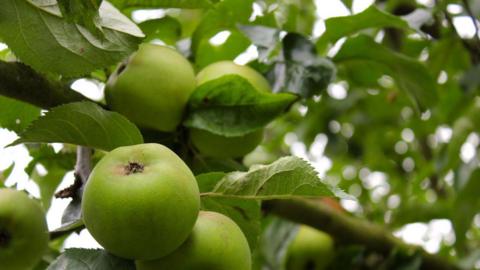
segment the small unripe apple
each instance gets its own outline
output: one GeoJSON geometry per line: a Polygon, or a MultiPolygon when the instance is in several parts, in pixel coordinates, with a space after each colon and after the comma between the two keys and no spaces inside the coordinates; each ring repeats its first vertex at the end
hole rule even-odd
{"type": "Polygon", "coordinates": [[[48,229],[44,212],[39,203],[29,197],[23,192],[11,189],[0,189],[0,269],[5,270],[21,270],[32,269],[40,260],[47,248],[49,239],[48,229]]]}
{"type": "Polygon", "coordinates": [[[326,233],[304,225],[301,225],[297,235],[288,248],[287,257],[287,270],[325,270],[332,260],[334,249],[334,244],[332,238],[326,233]]]}
{"type": "Polygon", "coordinates": [[[198,219],[189,238],[182,246],[171,254],[159,259],[151,261],[137,261],[137,270],[161,270],[165,269],[172,270],[251,270],[251,255],[248,243],[244,235],[238,225],[228,217],[215,212],[204,211],[200,211],[198,219]]]}
{"type": "Polygon", "coordinates": [[[231,61],[221,61],[209,65],[204,68],[196,75],[197,85],[200,85],[207,82],[221,77],[227,75],[238,75],[246,79],[251,84],[259,91],[270,92],[271,88],[269,83],[262,75],[252,68],[247,66],[239,65],[231,61]]]}
{"type": "Polygon", "coordinates": [[[158,144],[143,144],[139,145],[120,147],[106,154],[97,164],[93,170],[85,187],[82,203],[83,219],[87,228],[94,238],[107,250],[113,254],[124,258],[149,260],[161,257],[173,251],[183,243],[191,232],[197,218],[200,204],[199,191],[195,177],[185,163],[173,152],[165,146],[158,144]]]}
{"type": "MultiPolygon", "coordinates": [[[[227,137],[211,133],[207,131],[196,129],[191,129],[190,137],[193,144],[200,152],[206,156],[221,158],[232,158],[241,157],[252,151],[263,140],[263,129],[252,132],[242,136],[234,137],[227,137]]],[[[238,75],[249,81],[257,91],[270,92],[271,90],[269,83],[262,75],[255,70],[247,66],[238,65],[230,61],[222,61],[211,64],[198,73],[197,78],[197,85],[201,85],[209,81],[214,80],[226,75],[238,75]]]]}
{"type": "Polygon", "coordinates": [[[110,77],[105,90],[106,103],[114,110],[121,113],[139,126],[166,132],[174,131],[180,123],[190,95],[195,88],[195,75],[191,64],[178,52],[168,47],[150,44],[142,44],[137,52],[130,57],[127,64],[121,65],[115,73],[110,77]]]}

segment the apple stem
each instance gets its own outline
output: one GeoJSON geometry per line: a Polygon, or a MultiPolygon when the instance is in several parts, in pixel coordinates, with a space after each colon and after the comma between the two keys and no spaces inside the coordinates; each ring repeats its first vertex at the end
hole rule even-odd
{"type": "Polygon", "coordinates": [[[135,162],[130,162],[124,167],[125,169],[126,176],[127,175],[138,173],[142,173],[144,170],[144,166],[142,164],[135,162]]]}
{"type": "Polygon", "coordinates": [[[5,230],[4,229],[0,229],[0,247],[4,247],[8,246],[9,243],[11,238],[10,234],[5,230]]]}

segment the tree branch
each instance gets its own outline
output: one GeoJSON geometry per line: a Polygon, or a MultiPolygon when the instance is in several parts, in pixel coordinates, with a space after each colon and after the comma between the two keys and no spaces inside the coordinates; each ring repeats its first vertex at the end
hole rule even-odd
{"type": "Polygon", "coordinates": [[[65,103],[89,100],[88,98],[72,90],[66,85],[64,85],[57,81],[49,80],[29,67],[19,62],[10,62],[0,61],[0,95],[12,98],[32,104],[41,108],[48,109],[65,103]]]}
{"type": "Polygon", "coordinates": [[[365,246],[369,249],[384,254],[388,254],[393,250],[402,250],[410,253],[417,250],[422,256],[422,269],[449,270],[454,270],[458,268],[442,258],[428,253],[419,247],[409,245],[396,238],[388,231],[384,228],[374,224],[348,216],[328,206],[304,200],[279,200],[265,201],[263,204],[266,211],[295,222],[302,223],[326,232],[333,236],[338,243],[359,244],[365,246]]]}

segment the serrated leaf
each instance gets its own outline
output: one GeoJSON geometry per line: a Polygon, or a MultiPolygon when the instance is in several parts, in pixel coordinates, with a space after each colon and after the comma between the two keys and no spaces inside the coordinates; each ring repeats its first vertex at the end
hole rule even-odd
{"type": "Polygon", "coordinates": [[[56,142],[80,145],[96,148],[109,151],[121,146],[131,145],[143,143],[142,135],[136,126],[130,122],[123,116],[115,112],[106,111],[94,103],[88,102],[77,102],[56,107],[34,122],[28,127],[12,145],[23,143],[51,143],[56,142]]]}
{"type": "Polygon", "coordinates": [[[191,127],[206,130],[212,133],[229,137],[245,135],[261,128],[286,111],[292,103],[296,101],[297,97],[288,93],[276,94],[257,91],[247,80],[237,75],[227,75],[203,84],[194,91],[189,100],[189,113],[184,123],[187,127],[191,127]]]}
{"type": "Polygon", "coordinates": [[[408,23],[399,17],[393,15],[380,10],[374,4],[363,11],[357,14],[349,16],[337,17],[330,18],[325,21],[325,26],[326,30],[319,39],[316,44],[318,50],[322,52],[327,47],[328,43],[332,43],[345,36],[350,35],[362,30],[370,28],[377,28],[394,27],[402,29],[408,29],[408,23]]]}
{"type": "Polygon", "coordinates": [[[100,10],[100,24],[104,27],[101,38],[90,33],[87,29],[73,23],[69,23],[64,19],[53,14],[58,7],[47,6],[51,12],[37,6],[24,0],[7,0],[2,2],[2,7],[0,11],[0,36],[19,59],[41,72],[51,72],[67,76],[83,75],[100,68],[107,67],[118,62],[136,50],[138,42],[143,35],[136,25],[131,22],[123,15],[106,1],[104,1],[100,10]]]}
{"type": "MultiPolygon", "coordinates": [[[[300,158],[292,156],[288,156],[280,159],[269,165],[264,165],[254,166],[247,172],[233,172],[226,175],[219,181],[210,192],[202,193],[202,197],[222,197],[250,199],[259,200],[282,199],[293,198],[299,196],[306,196],[310,197],[321,196],[335,196],[335,192],[333,192],[331,187],[322,182],[313,168],[308,162],[300,158]]],[[[213,174],[212,177],[217,177],[213,174]]]]}
{"type": "Polygon", "coordinates": [[[300,95],[305,98],[309,98],[319,94],[332,82],[336,74],[336,69],[334,64],[330,60],[318,56],[314,44],[304,36],[294,33],[288,33],[282,41],[283,45],[283,53],[286,64],[280,63],[277,65],[286,65],[283,69],[284,75],[278,76],[285,78],[283,84],[282,91],[291,92],[300,95]]]}
{"type": "Polygon", "coordinates": [[[260,231],[260,217],[261,219],[260,203],[252,200],[246,200],[235,198],[209,197],[202,197],[201,204],[202,210],[215,211],[223,214],[231,218],[241,229],[248,241],[249,245],[252,250],[256,247],[260,231]]]}
{"type": "Polygon", "coordinates": [[[5,128],[14,132],[18,133],[24,130],[32,121],[40,116],[40,108],[31,105],[20,101],[3,96],[0,96],[0,108],[2,108],[2,111],[0,115],[0,127],[5,128]]]}
{"type": "Polygon", "coordinates": [[[210,0],[138,0],[134,1],[128,0],[112,0],[111,2],[116,6],[120,8],[144,7],[167,8],[183,8],[187,9],[204,8],[209,8],[212,4],[210,0]]]}
{"type": "Polygon", "coordinates": [[[343,45],[340,50],[334,58],[335,63],[348,64],[349,61],[370,61],[381,64],[385,67],[385,72],[394,78],[398,87],[402,90],[409,96],[416,107],[422,112],[431,107],[436,103],[437,97],[436,83],[425,66],[417,60],[391,50],[376,42],[371,38],[365,35],[361,35],[348,39],[343,45]]]}
{"type": "Polygon", "coordinates": [[[120,258],[110,254],[106,250],[83,249],[73,248],[75,249],[68,249],[57,258],[46,270],[63,270],[67,269],[84,270],[135,270],[135,265],[133,261],[120,258]]]}

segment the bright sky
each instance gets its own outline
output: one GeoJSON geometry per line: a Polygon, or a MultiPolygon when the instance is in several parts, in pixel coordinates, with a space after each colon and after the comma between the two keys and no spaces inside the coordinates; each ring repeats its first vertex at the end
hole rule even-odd
{"type": "MultiPolygon", "coordinates": [[[[39,191],[37,185],[28,179],[24,169],[31,159],[25,147],[21,145],[7,148],[4,147],[18,138],[14,133],[0,128],[0,170],[7,169],[14,161],[15,165],[13,172],[6,182],[8,186],[17,184],[20,189],[26,189],[34,196],[39,197],[39,191]]],[[[420,223],[408,224],[394,234],[409,243],[422,245],[429,252],[437,252],[442,241],[453,244],[454,238],[451,222],[447,220],[434,220],[429,223],[420,223]]],[[[309,150],[305,145],[296,138],[295,134],[287,134],[285,141],[290,146],[293,154],[310,160],[321,176],[325,175],[332,165],[331,160],[322,154],[328,142],[327,136],[323,134],[318,135],[309,150]]],[[[344,172],[344,176],[359,173],[364,185],[372,190],[372,200],[385,196],[390,188],[385,174],[378,172],[371,172],[367,169],[357,172],[348,167],[344,172]]],[[[319,20],[315,25],[314,32],[315,37],[321,36],[325,29],[323,20],[332,17],[349,15],[349,12],[339,0],[316,0],[319,20]]],[[[72,88],[95,100],[101,99],[103,95],[103,85],[89,80],[82,79],[75,82],[72,88]]],[[[48,225],[51,230],[59,227],[62,213],[70,200],[54,199],[47,215],[48,225]]],[[[73,233],[65,242],[64,248],[75,247],[83,247],[87,248],[100,247],[85,229],[78,235],[73,233]]],[[[474,37],[475,28],[470,18],[465,16],[459,16],[453,20],[459,34],[463,37],[474,37]]],[[[467,161],[473,157],[475,149],[479,142],[478,136],[472,134],[462,148],[462,160],[467,161]]],[[[332,98],[343,99],[348,95],[348,90],[342,82],[331,84],[327,92],[332,98]]],[[[165,12],[160,10],[136,11],[133,16],[136,22],[164,16],[165,12]]],[[[353,126],[332,121],[329,125],[330,129],[339,132],[346,136],[350,136],[354,133],[353,126]]],[[[443,126],[438,129],[435,135],[436,140],[441,143],[448,142],[451,136],[451,131],[449,127],[443,126]]],[[[252,46],[234,61],[243,64],[257,56],[256,48],[252,46]]],[[[362,11],[374,2],[373,0],[355,0],[353,6],[353,12],[357,13],[362,11]]],[[[408,130],[402,133],[403,141],[398,142],[394,147],[397,152],[404,151],[411,134],[408,130]]],[[[230,33],[227,31],[223,31],[210,40],[213,44],[222,44],[228,37],[230,33]]],[[[361,206],[354,201],[342,201],[343,206],[350,211],[361,211],[361,206]]],[[[63,189],[73,183],[73,173],[68,173],[57,190],[63,189]]],[[[462,9],[461,5],[448,5],[448,10],[453,13],[460,13],[462,9]]],[[[357,196],[362,187],[353,185],[349,193],[357,196]]],[[[399,202],[399,198],[392,196],[389,200],[394,208],[399,202]]],[[[433,0],[416,0],[428,6],[433,6],[433,0]]],[[[403,164],[404,168],[413,167],[412,161],[406,159],[403,164]]],[[[57,151],[62,147],[56,143],[54,146],[57,151]]],[[[0,43],[0,50],[6,47],[5,44],[0,43]]],[[[303,107],[300,112],[306,113],[307,108],[303,107]]],[[[45,172],[45,168],[38,168],[40,172],[45,172]]]]}

